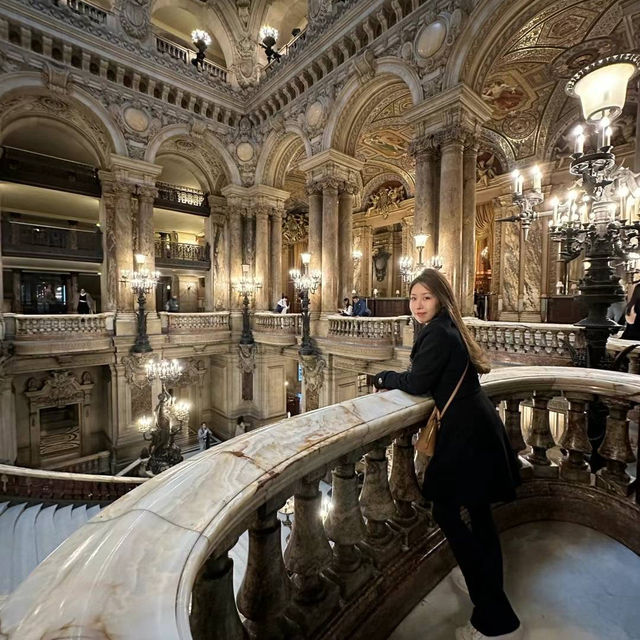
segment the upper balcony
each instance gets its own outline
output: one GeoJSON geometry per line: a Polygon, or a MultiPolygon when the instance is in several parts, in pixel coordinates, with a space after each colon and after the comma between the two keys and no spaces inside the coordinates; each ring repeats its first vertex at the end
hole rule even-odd
{"type": "Polygon", "coordinates": [[[2,220],[2,255],[35,258],[50,258],[98,263],[103,262],[102,231],[96,226],[91,227],[66,224],[67,225],[43,224],[39,222],[17,219],[10,217],[2,220]]]}
{"type": "Polygon", "coordinates": [[[158,195],[154,202],[154,206],[161,208],[185,212],[202,216],[210,216],[210,211],[207,198],[207,194],[197,189],[172,184],[163,182],[157,182],[158,195]]]}
{"type": "Polygon", "coordinates": [[[96,167],[88,165],[6,146],[1,146],[0,151],[0,180],[5,181],[96,197],[101,197],[101,187],[96,167]]]}
{"type": "MultiPolygon", "coordinates": [[[[191,61],[195,55],[192,50],[171,41],[158,35],[155,35],[156,50],[160,53],[180,62],[184,64],[187,68],[191,69],[191,61]]],[[[221,66],[208,59],[204,59],[202,66],[202,73],[209,77],[221,80],[227,83],[227,70],[221,66]]]]}
{"type": "Polygon", "coordinates": [[[203,245],[175,242],[167,240],[156,240],[154,244],[156,266],[160,267],[187,268],[206,271],[210,269],[211,265],[210,256],[210,247],[209,243],[203,245]]]}

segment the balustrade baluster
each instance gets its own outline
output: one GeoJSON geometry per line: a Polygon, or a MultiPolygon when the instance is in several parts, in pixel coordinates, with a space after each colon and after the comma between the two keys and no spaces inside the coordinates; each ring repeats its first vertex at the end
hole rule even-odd
{"type": "Polygon", "coordinates": [[[392,466],[389,482],[391,494],[395,502],[396,508],[396,513],[393,517],[393,522],[399,526],[404,536],[404,541],[407,546],[414,544],[418,539],[422,538],[432,524],[428,511],[418,505],[422,500],[422,493],[419,486],[414,465],[414,450],[411,431],[406,431],[396,437],[393,443],[392,466]]]}
{"type": "Polygon", "coordinates": [[[228,550],[217,557],[207,559],[196,580],[192,595],[192,607],[190,619],[191,630],[195,638],[199,640],[248,640],[249,636],[247,631],[242,624],[235,603],[233,588],[233,561],[228,557],[228,550]]]}
{"type": "Polygon", "coordinates": [[[623,496],[630,496],[631,478],[626,470],[627,464],[634,462],[636,458],[630,446],[628,413],[632,405],[628,401],[609,398],[603,399],[609,410],[609,414],[606,420],[606,430],[604,440],[598,451],[606,462],[606,467],[598,471],[596,475],[596,486],[623,496]]]}
{"type": "Polygon", "coordinates": [[[359,456],[354,454],[343,459],[332,472],[332,503],[324,524],[328,538],[335,543],[333,550],[333,560],[327,574],[339,585],[341,597],[345,600],[350,599],[372,576],[372,565],[369,559],[363,556],[356,544],[362,541],[366,533],[366,529],[358,500],[358,490],[355,463],[359,456]]]}
{"type": "Polygon", "coordinates": [[[524,398],[517,396],[506,398],[505,417],[505,425],[511,448],[517,457],[521,470],[524,469],[523,461],[519,454],[528,447],[523,437],[520,405],[524,398]]]}
{"type": "Polygon", "coordinates": [[[322,573],[332,559],[332,551],[325,533],[321,516],[322,495],[318,488],[318,483],[325,473],[323,469],[305,477],[299,482],[294,495],[294,505],[295,513],[291,536],[284,555],[285,564],[292,577],[294,588],[293,597],[294,605],[290,610],[290,615],[308,634],[332,614],[338,603],[339,590],[337,586],[326,578],[322,573]]]}
{"type": "Polygon", "coordinates": [[[591,453],[592,448],[588,437],[587,426],[586,403],[593,399],[590,395],[567,393],[565,395],[569,404],[567,416],[567,425],[559,444],[568,451],[568,455],[560,463],[560,477],[564,480],[586,484],[590,484],[590,469],[585,459],[585,455],[591,453]]]}
{"type": "Polygon", "coordinates": [[[252,640],[278,640],[282,638],[301,638],[298,625],[285,616],[285,611],[289,601],[291,586],[283,561],[281,545],[281,525],[275,510],[268,512],[262,506],[256,515],[255,520],[249,528],[249,546],[247,568],[238,595],[237,603],[239,611],[247,618],[245,623],[252,640]]]}
{"type": "Polygon", "coordinates": [[[546,454],[547,450],[553,447],[555,443],[550,429],[549,420],[548,403],[554,395],[537,392],[534,398],[534,402],[531,429],[527,442],[532,448],[532,452],[527,455],[526,459],[533,464],[534,472],[534,476],[545,477],[556,477],[558,469],[556,465],[552,465],[546,454]]]}
{"type": "Polygon", "coordinates": [[[389,563],[401,550],[401,545],[398,532],[393,530],[388,524],[396,515],[397,511],[391,494],[388,477],[386,451],[390,439],[384,439],[376,443],[374,447],[365,457],[365,477],[360,499],[360,503],[363,515],[366,519],[367,535],[361,546],[370,553],[377,567],[382,567],[389,563]]]}

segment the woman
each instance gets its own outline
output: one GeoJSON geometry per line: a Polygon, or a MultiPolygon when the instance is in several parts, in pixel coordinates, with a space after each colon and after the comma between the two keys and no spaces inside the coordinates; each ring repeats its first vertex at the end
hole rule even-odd
{"type": "Polygon", "coordinates": [[[513,500],[519,479],[518,462],[510,448],[505,429],[494,406],[479,385],[478,374],[491,370],[486,357],[464,324],[450,285],[436,269],[425,269],[410,285],[410,308],[413,316],[422,326],[412,349],[410,370],[404,372],[382,371],[375,376],[375,386],[380,389],[399,389],[414,395],[431,394],[441,413],[454,392],[458,388],[442,418],[433,456],[426,470],[423,488],[424,498],[433,501],[433,516],[446,536],[465,579],[474,608],[470,622],[456,631],[456,640],[479,640],[486,637],[520,638],[520,623],[504,592],[501,547],[490,509],[491,502],[513,500]],[[462,521],[461,510],[464,506],[470,515],[470,527],[462,521]]]}
{"type": "Polygon", "coordinates": [[[630,300],[625,309],[625,316],[626,326],[621,337],[622,339],[635,340],[640,340],[640,282],[635,287],[630,300]]]}
{"type": "Polygon", "coordinates": [[[197,435],[199,446],[199,450],[202,451],[208,449],[210,446],[212,434],[205,422],[202,422],[198,430],[197,435]]]}
{"type": "Polygon", "coordinates": [[[344,298],[343,301],[343,306],[339,311],[340,315],[345,316],[352,316],[353,314],[353,308],[350,302],[349,298],[344,298]]]}
{"type": "Polygon", "coordinates": [[[90,294],[82,287],[78,295],[76,310],[78,314],[89,314],[93,313],[93,300],[90,294]]]}

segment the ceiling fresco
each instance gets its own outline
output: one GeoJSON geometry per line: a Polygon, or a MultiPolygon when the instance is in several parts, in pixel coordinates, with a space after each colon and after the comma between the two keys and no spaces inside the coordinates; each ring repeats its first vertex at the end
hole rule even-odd
{"type": "Polygon", "coordinates": [[[540,11],[512,34],[506,34],[496,44],[488,61],[480,70],[474,87],[493,109],[493,117],[485,126],[499,136],[497,140],[503,151],[503,160],[511,157],[516,160],[534,155],[550,156],[549,148],[558,147],[556,139],[574,126],[580,117],[578,101],[567,97],[564,91],[565,81],[578,70],[596,59],[621,51],[631,50],[634,46],[624,25],[618,3],[612,0],[562,0],[540,11]]]}

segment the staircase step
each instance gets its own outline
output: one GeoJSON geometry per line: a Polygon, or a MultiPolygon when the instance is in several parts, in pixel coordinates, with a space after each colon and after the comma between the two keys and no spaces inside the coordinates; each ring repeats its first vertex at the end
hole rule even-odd
{"type": "Polygon", "coordinates": [[[5,511],[9,504],[8,502],[0,502],[0,515],[5,511]]]}
{"type": "Polygon", "coordinates": [[[13,555],[11,583],[11,592],[29,575],[29,573],[38,565],[36,543],[36,528],[35,530],[36,519],[41,509],[41,504],[27,507],[20,515],[16,523],[14,532],[13,555]]]}
{"type": "Polygon", "coordinates": [[[57,547],[73,533],[75,529],[72,522],[72,505],[67,505],[62,507],[57,508],[54,514],[54,522],[56,538],[55,546],[57,547]]]}
{"type": "Polygon", "coordinates": [[[88,507],[87,510],[87,521],[91,520],[94,517],[101,511],[101,507],[98,505],[93,505],[95,506],[88,507]]]}
{"type": "Polygon", "coordinates": [[[6,508],[0,516],[0,594],[6,595],[12,591],[12,562],[14,551],[14,535],[16,523],[20,515],[27,506],[23,503],[6,508]]]}
{"type": "Polygon", "coordinates": [[[86,505],[81,505],[75,507],[72,512],[71,516],[71,520],[73,527],[73,533],[79,528],[86,523],[87,519],[86,505]]]}
{"type": "Polygon", "coordinates": [[[41,510],[36,520],[36,545],[37,559],[38,563],[43,561],[57,546],[57,538],[54,521],[54,515],[57,508],[56,505],[52,505],[41,510]]]}

